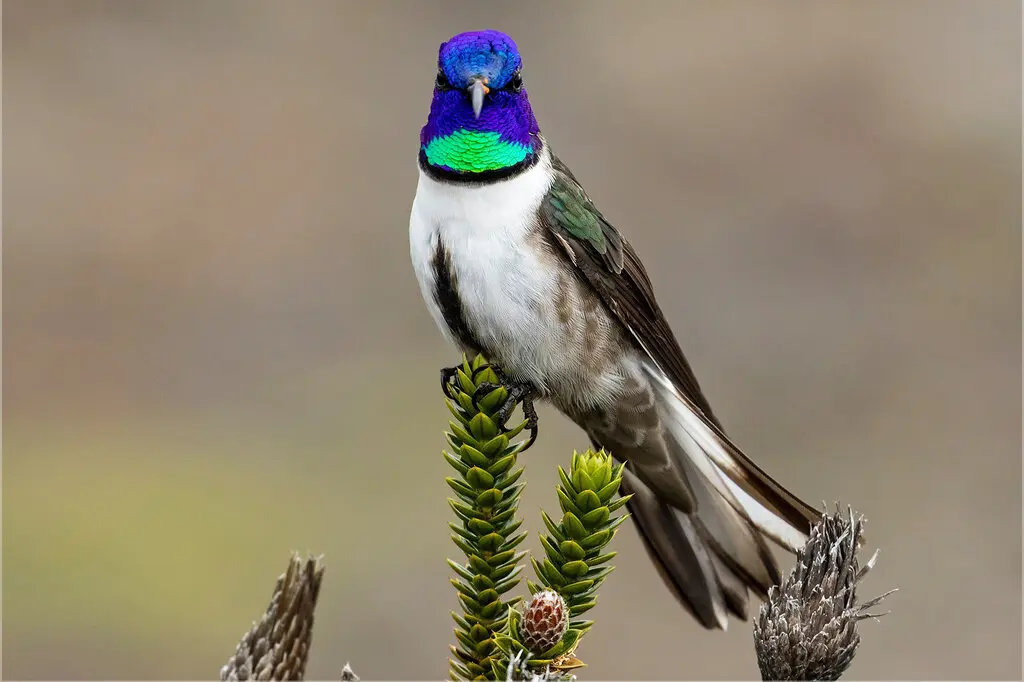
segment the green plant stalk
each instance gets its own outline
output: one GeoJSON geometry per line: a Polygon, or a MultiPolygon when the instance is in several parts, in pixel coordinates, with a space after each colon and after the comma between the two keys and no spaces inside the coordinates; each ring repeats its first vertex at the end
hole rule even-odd
{"type": "Polygon", "coordinates": [[[510,429],[502,422],[498,413],[508,399],[508,393],[484,358],[478,355],[471,363],[464,358],[452,381],[445,386],[446,403],[455,418],[446,434],[451,450],[442,454],[458,475],[445,480],[456,496],[448,501],[458,520],[449,524],[452,540],[466,556],[466,564],[447,560],[456,575],[451,581],[457,591],[464,614],[453,613],[457,643],[451,647],[450,672],[452,679],[490,679],[496,669],[504,670],[508,659],[494,643],[495,634],[507,631],[509,610],[520,598],[504,599],[505,595],[519,584],[522,559],[527,552],[514,549],[525,539],[525,533],[516,533],[522,522],[515,517],[523,484],[517,482],[524,470],[516,464],[523,442],[511,442],[526,427],[526,421],[510,429]],[[482,384],[493,384],[493,388],[477,391],[482,384]]]}
{"type": "Polygon", "coordinates": [[[602,450],[596,453],[590,450],[583,453],[574,452],[569,472],[559,466],[560,485],[556,488],[563,517],[558,525],[542,510],[542,519],[550,535],[541,534],[540,539],[545,555],[544,560],[530,559],[541,585],[528,581],[529,590],[533,593],[545,587],[558,592],[568,603],[570,616],[569,632],[578,631],[580,638],[594,623],[579,617],[596,605],[598,588],[614,569],[609,563],[617,553],[604,551],[621,525],[628,517],[627,513],[616,514],[627,502],[630,495],[613,499],[621,485],[624,464],[615,465],[610,455],[602,450]]]}
{"type": "MultiPolygon", "coordinates": [[[[542,561],[530,558],[540,584],[527,580],[531,594],[549,588],[561,595],[568,607],[570,622],[560,642],[544,652],[532,652],[528,661],[521,665],[546,679],[570,679],[572,670],[585,664],[573,655],[580,640],[594,623],[579,617],[596,605],[597,590],[613,569],[609,563],[617,553],[604,551],[629,514],[615,514],[630,500],[628,495],[613,499],[621,485],[624,465],[615,466],[610,455],[603,451],[596,453],[589,450],[581,454],[574,452],[569,473],[559,466],[560,485],[556,488],[563,515],[558,525],[543,511],[542,518],[550,535],[539,536],[545,555],[542,561]]],[[[517,660],[529,649],[523,644],[521,631],[522,613],[510,607],[507,630],[495,635],[495,642],[507,660],[517,660]]],[[[507,670],[494,665],[492,673],[498,680],[507,670]]]]}

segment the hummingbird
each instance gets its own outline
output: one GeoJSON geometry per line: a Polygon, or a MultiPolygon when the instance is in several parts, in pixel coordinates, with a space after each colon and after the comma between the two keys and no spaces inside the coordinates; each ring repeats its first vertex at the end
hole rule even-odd
{"type": "Polygon", "coordinates": [[[627,506],[646,550],[671,593],[706,629],[727,629],[730,616],[748,620],[751,593],[762,599],[782,578],[768,541],[794,553],[802,546],[820,514],[769,476],[730,439],[710,406],[659,305],[650,278],[633,247],[595,205],[569,167],[556,156],[540,130],[524,85],[521,54],[512,38],[497,30],[460,33],[441,44],[430,110],[420,135],[418,184],[410,215],[410,254],[419,286],[429,312],[444,336],[466,353],[482,353],[497,366],[535,426],[532,398],[549,402],[582,429],[593,444],[625,463],[623,492],[633,494],[627,506]]]}

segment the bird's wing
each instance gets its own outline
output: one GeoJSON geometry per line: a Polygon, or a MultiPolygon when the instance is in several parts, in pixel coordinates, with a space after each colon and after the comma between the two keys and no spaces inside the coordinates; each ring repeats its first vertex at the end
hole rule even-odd
{"type": "Polygon", "coordinates": [[[643,265],[631,246],[597,209],[568,167],[553,155],[554,182],[541,206],[542,221],[552,231],[572,262],[601,297],[608,308],[630,331],[645,350],[695,404],[710,422],[719,425],[696,379],[656,301],[652,285],[643,265]]]}
{"type": "MultiPolygon", "coordinates": [[[[674,393],[685,406],[687,430],[729,481],[733,495],[746,501],[748,496],[758,506],[796,531],[795,535],[805,535],[821,514],[786,490],[746,456],[726,435],[700,388],[698,382],[656,300],[651,282],[639,258],[631,246],[597,209],[567,166],[552,155],[554,179],[540,207],[540,218],[580,274],[601,298],[608,309],[630,332],[640,348],[650,357],[669,385],[662,386],[674,393]]],[[[793,534],[772,532],[771,519],[754,519],[755,523],[786,548],[794,550],[793,534]]]]}

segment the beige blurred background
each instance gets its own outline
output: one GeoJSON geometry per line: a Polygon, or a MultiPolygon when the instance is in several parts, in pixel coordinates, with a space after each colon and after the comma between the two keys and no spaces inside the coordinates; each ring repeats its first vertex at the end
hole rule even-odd
{"type": "MultiPolygon", "coordinates": [[[[714,405],[736,438],[763,466],[807,499],[850,502],[868,515],[870,547],[883,549],[863,596],[899,586],[881,622],[867,622],[850,678],[1018,678],[1021,674],[1020,375],[1020,13],[1014,2],[717,3],[70,1],[24,0],[3,5],[5,204],[4,674],[10,678],[213,678],[264,603],[292,548],[325,553],[328,568],[308,676],[333,680],[347,659],[365,679],[442,677],[451,634],[447,495],[437,369],[456,360],[425,313],[409,262],[406,218],[415,189],[417,136],[427,114],[438,43],[459,31],[492,26],[513,34],[525,56],[526,80],[542,128],[603,209],[644,256],[663,305],[714,405]]],[[[749,624],[706,633],[672,602],[628,525],[617,541],[621,559],[594,612],[598,624],[581,648],[585,679],[756,678],[749,624]]],[[[540,444],[526,455],[525,519],[536,531],[539,507],[556,509],[554,466],[588,441],[552,409],[542,410],[540,444]]]]}

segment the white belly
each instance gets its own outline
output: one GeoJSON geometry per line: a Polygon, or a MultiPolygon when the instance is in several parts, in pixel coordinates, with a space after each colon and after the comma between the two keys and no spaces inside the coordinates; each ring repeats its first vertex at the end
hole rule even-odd
{"type": "Polygon", "coordinates": [[[532,382],[542,393],[586,395],[597,403],[613,395],[622,383],[621,369],[606,363],[595,373],[595,352],[607,352],[584,341],[588,318],[606,320],[607,312],[583,306],[579,282],[559,269],[554,252],[542,249],[537,234],[536,211],[550,184],[550,164],[547,155],[535,167],[512,179],[488,185],[468,186],[437,182],[421,172],[410,221],[411,256],[423,297],[440,330],[456,344],[435,298],[434,254],[439,240],[448,253],[467,325],[483,348],[509,375],[532,382]]]}

